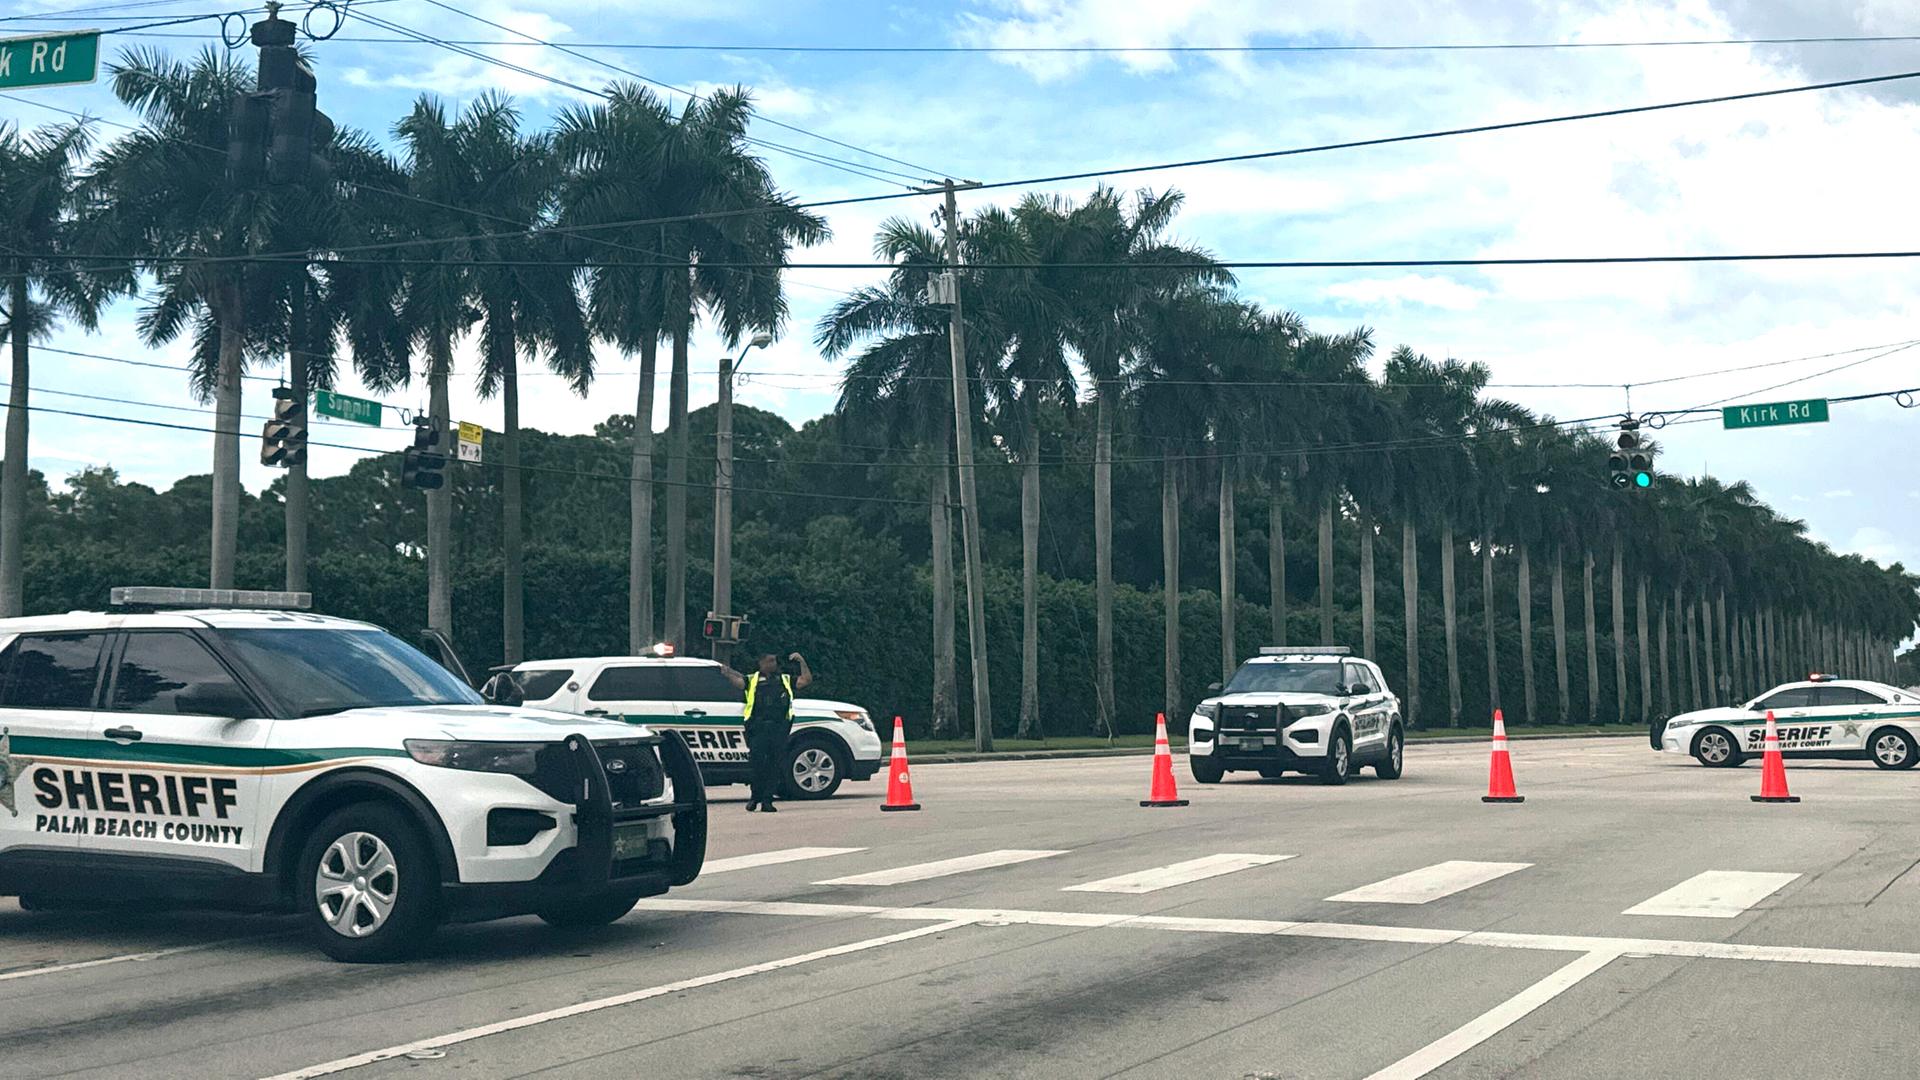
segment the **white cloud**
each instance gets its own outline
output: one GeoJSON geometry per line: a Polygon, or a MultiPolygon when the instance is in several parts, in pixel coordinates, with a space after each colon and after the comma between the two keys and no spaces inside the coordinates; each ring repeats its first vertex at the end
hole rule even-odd
{"type": "Polygon", "coordinates": [[[1391,278],[1363,279],[1333,285],[1324,290],[1326,296],[1360,305],[1399,307],[1403,305],[1417,305],[1459,311],[1472,310],[1491,295],[1484,290],[1463,284],[1452,279],[1418,274],[1409,274],[1391,278]]]}
{"type": "Polygon", "coordinates": [[[1855,495],[1852,489],[1835,489],[1821,492],[1821,498],[1826,499],[1842,499],[1851,498],[1855,495]]]}

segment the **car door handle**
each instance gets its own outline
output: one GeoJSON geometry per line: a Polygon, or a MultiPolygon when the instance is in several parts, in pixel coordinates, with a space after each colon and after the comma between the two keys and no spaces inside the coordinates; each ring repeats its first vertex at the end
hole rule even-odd
{"type": "Polygon", "coordinates": [[[609,715],[608,711],[604,709],[594,708],[583,710],[583,715],[598,717],[605,717],[609,715]]]}
{"type": "Polygon", "coordinates": [[[141,731],[127,726],[121,726],[105,730],[104,735],[111,740],[126,742],[140,741],[144,735],[141,731]]]}
{"type": "Polygon", "coordinates": [[[683,711],[683,716],[694,717],[703,717],[708,715],[706,711],[701,709],[688,709],[683,711]]]}

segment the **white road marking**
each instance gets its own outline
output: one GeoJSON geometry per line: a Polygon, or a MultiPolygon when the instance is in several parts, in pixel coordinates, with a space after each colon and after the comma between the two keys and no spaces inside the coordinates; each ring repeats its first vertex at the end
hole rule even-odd
{"type": "Polygon", "coordinates": [[[1431,945],[1453,944],[1538,951],[1592,953],[1920,970],[1920,953],[1747,944],[1666,939],[1598,937],[1363,924],[1219,918],[1146,916],[1106,913],[936,907],[865,907],[849,905],[660,898],[643,900],[635,910],[692,913],[728,913],[831,917],[862,915],[880,919],[1085,928],[1106,928],[1297,937],[1431,945]]]}
{"type": "Polygon", "coordinates": [[[1461,1027],[1370,1076],[1367,1080],[1418,1080],[1495,1035],[1605,966],[1615,958],[1615,953],[1596,952],[1585,954],[1461,1027]]]}
{"type": "Polygon", "coordinates": [[[1435,864],[1327,898],[1331,902],[1376,903],[1419,905],[1433,901],[1530,867],[1532,863],[1477,862],[1456,860],[1435,864]]]}
{"type": "Polygon", "coordinates": [[[270,1077],[269,1080],[308,1080],[426,1051],[433,1051],[497,1034],[522,1029],[676,993],[810,963],[814,961],[856,953],[907,940],[934,935],[964,926],[965,922],[943,922],[937,924],[803,954],[593,1000],[347,1057],[270,1077]]]}
{"type": "Polygon", "coordinates": [[[1294,858],[1294,855],[1217,854],[1166,866],[1066,887],[1062,891],[1143,894],[1294,858]]]}
{"type": "Polygon", "coordinates": [[[1724,871],[1706,871],[1622,912],[1627,915],[1717,918],[1735,918],[1802,875],[1795,873],[1724,871]]]}
{"type": "Polygon", "coordinates": [[[860,852],[868,849],[859,847],[796,847],[706,861],[701,872],[702,876],[786,863],[860,852]]]}
{"type": "MultiPolygon", "coordinates": [[[[171,948],[62,964],[11,971],[0,974],[0,982],[9,981],[68,972],[121,963],[148,961],[164,957],[214,948],[215,944],[196,945],[171,948]]],[[[216,945],[227,945],[231,942],[221,942],[216,945]]]]}
{"type": "Polygon", "coordinates": [[[1063,851],[1043,850],[1001,849],[972,855],[814,882],[818,885],[866,885],[883,886],[910,883],[1067,854],[1063,851]]]}

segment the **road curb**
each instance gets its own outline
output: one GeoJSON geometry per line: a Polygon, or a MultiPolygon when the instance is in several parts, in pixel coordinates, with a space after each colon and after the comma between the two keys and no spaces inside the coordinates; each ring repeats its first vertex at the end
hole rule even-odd
{"type": "MultiPolygon", "coordinates": [[[[1153,753],[1152,747],[1132,748],[1097,748],[1078,750],[1026,751],[985,753],[929,754],[916,756],[921,766],[944,764],[1147,756],[1153,753]]],[[[1509,736],[1510,742],[1615,738],[1635,738],[1634,733],[1573,732],[1509,736]]],[[[1408,740],[1407,746],[1474,744],[1486,742],[1491,735],[1445,736],[1408,740]]],[[[1184,744],[1173,747],[1176,754],[1184,752],[1184,744]]]]}

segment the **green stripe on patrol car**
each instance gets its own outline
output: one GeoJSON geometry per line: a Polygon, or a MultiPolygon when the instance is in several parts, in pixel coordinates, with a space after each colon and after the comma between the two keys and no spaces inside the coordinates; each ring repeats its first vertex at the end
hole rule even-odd
{"type": "Polygon", "coordinates": [[[339,759],[370,757],[407,757],[406,750],[395,748],[345,747],[275,749],[160,743],[119,744],[102,739],[74,739],[15,735],[11,738],[13,754],[29,757],[74,758],[146,764],[193,765],[241,768],[270,768],[316,764],[339,759]]]}

